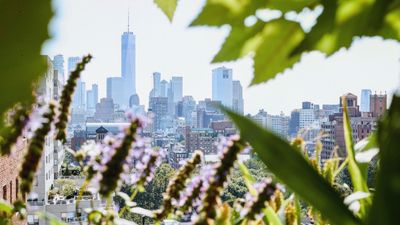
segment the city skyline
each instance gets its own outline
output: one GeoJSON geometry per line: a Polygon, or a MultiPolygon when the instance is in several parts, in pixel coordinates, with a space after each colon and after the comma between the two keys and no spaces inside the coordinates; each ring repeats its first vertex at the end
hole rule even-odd
{"type": "Polygon", "coordinates": [[[383,42],[377,38],[362,39],[355,42],[349,51],[343,50],[327,59],[320,53],[308,53],[293,70],[289,70],[268,83],[248,88],[252,75],[252,63],[250,59],[246,58],[234,63],[218,64],[213,65],[209,63],[226,35],[229,28],[223,28],[219,30],[208,28],[187,28],[187,21],[191,20],[201,8],[203,2],[188,1],[179,4],[174,22],[170,25],[164,16],[153,3],[145,1],[117,1],[111,8],[106,1],[98,1],[93,12],[72,11],[72,6],[81,5],[80,9],[93,2],[89,1],[81,2],[75,1],[67,2],[55,1],[55,7],[59,13],[53,24],[59,25],[59,30],[52,30],[55,37],[44,46],[43,53],[53,56],[61,53],[66,58],[90,52],[95,58],[83,75],[83,79],[89,87],[93,83],[99,83],[99,97],[105,97],[106,77],[119,74],[120,68],[120,48],[119,37],[127,28],[127,7],[131,8],[131,27],[137,38],[137,92],[144,105],[148,106],[148,94],[151,89],[153,72],[159,71],[168,79],[177,75],[182,76],[184,80],[183,96],[191,95],[197,100],[211,97],[211,79],[212,69],[223,66],[233,69],[235,79],[240,80],[243,86],[243,94],[245,101],[245,113],[254,113],[263,108],[272,113],[277,114],[282,111],[289,115],[291,109],[297,107],[302,101],[307,100],[319,103],[335,103],[337,95],[348,91],[360,95],[361,89],[382,90],[390,94],[399,84],[399,61],[400,45],[390,41],[383,42]],[[86,30],[74,25],[81,21],[83,15],[91,19],[86,22],[91,28],[86,30]],[[144,8],[151,13],[145,14],[135,8],[144,8]],[[108,13],[113,16],[101,18],[104,13],[108,13]],[[385,75],[385,79],[379,78],[385,75]]]}

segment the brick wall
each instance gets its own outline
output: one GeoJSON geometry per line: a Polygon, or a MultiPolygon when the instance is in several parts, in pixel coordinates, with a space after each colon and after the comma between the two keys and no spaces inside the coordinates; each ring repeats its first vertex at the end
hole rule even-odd
{"type": "MultiPolygon", "coordinates": [[[[20,163],[22,159],[24,151],[26,148],[27,144],[26,140],[20,140],[16,145],[13,150],[11,156],[6,156],[0,157],[0,198],[9,203],[11,203],[16,200],[19,189],[19,184],[18,175],[19,171],[20,163]]],[[[20,221],[16,219],[13,219],[12,224],[25,224],[27,221],[20,221]]]]}

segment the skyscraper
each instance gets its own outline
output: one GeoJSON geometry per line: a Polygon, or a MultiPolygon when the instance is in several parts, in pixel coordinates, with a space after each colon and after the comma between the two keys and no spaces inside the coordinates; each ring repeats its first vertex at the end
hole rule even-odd
{"type": "Polygon", "coordinates": [[[76,66],[81,60],[81,58],[79,57],[69,57],[68,60],[68,74],[70,74],[74,69],[75,71],[76,66]]]}
{"type": "Polygon", "coordinates": [[[64,85],[65,81],[64,67],[64,59],[63,55],[55,55],[57,56],[54,56],[52,63],[53,62],[54,69],[58,71],[59,78],[61,82],[62,85],[64,85]]]}
{"type": "Polygon", "coordinates": [[[97,84],[93,84],[91,90],[89,90],[85,93],[87,94],[86,98],[86,102],[87,110],[91,112],[94,112],[96,105],[98,102],[98,86],[97,84]]]}
{"type": "Polygon", "coordinates": [[[244,107],[243,90],[241,84],[239,80],[234,80],[232,86],[233,84],[233,89],[232,94],[233,96],[232,109],[238,113],[242,115],[244,114],[244,107]]]}
{"type": "Polygon", "coordinates": [[[370,112],[370,97],[372,93],[370,89],[363,89],[361,92],[361,98],[360,111],[363,112],[370,112]]]}
{"type": "Polygon", "coordinates": [[[126,106],[124,100],[124,89],[122,88],[124,85],[124,79],[120,77],[108,77],[107,79],[106,94],[107,98],[112,99],[114,104],[115,104],[120,108],[126,106]]]}
{"type": "MultiPolygon", "coordinates": [[[[78,79],[77,82],[76,88],[73,99],[72,106],[73,109],[85,109],[86,95],[85,81],[83,83],[81,79],[78,79]]],[[[76,69],[77,64],[81,61],[81,58],[79,57],[69,57],[68,60],[68,74],[69,74],[76,69]]]]}
{"type": "Polygon", "coordinates": [[[129,31],[129,16],[128,19],[128,30],[122,34],[121,39],[121,74],[123,81],[123,91],[122,106],[129,106],[129,100],[132,95],[136,94],[136,66],[135,43],[136,38],[133,32],[129,31]]]}
{"type": "Polygon", "coordinates": [[[165,97],[152,97],[151,99],[150,97],[149,107],[149,111],[152,111],[154,115],[153,123],[154,125],[154,129],[156,130],[160,130],[165,129],[166,126],[164,122],[167,117],[168,113],[168,99],[165,97]]]}
{"type": "Polygon", "coordinates": [[[229,69],[225,67],[221,67],[214,69],[212,72],[212,100],[215,101],[220,101],[223,105],[228,107],[232,107],[232,90],[233,92],[232,84],[233,86],[232,79],[232,69],[229,69]]]}
{"type": "Polygon", "coordinates": [[[168,93],[169,85],[168,81],[164,80],[162,80],[160,86],[160,96],[163,97],[168,97],[168,93]]]}
{"type": "Polygon", "coordinates": [[[182,100],[183,94],[183,78],[181,77],[173,76],[170,83],[171,89],[173,96],[173,103],[177,104],[176,103],[182,100]]]}
{"type": "Polygon", "coordinates": [[[151,91],[149,96],[150,98],[155,97],[164,97],[166,96],[161,96],[161,74],[159,72],[155,72],[152,74],[153,78],[153,87],[151,91]]]}
{"type": "Polygon", "coordinates": [[[72,105],[73,109],[85,109],[86,107],[86,83],[84,82],[80,79],[78,79],[77,82],[76,89],[74,94],[73,101],[72,105]]]}

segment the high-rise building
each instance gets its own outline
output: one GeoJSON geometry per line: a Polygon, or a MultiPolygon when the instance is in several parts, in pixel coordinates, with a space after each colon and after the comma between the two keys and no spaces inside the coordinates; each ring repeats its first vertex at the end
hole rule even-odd
{"type": "Polygon", "coordinates": [[[232,69],[229,69],[225,67],[221,67],[214,69],[212,72],[212,100],[215,101],[220,101],[223,105],[228,107],[232,107],[232,99],[233,93],[232,95],[233,90],[232,85],[233,85],[232,80],[232,69]]]}
{"type": "MultiPolygon", "coordinates": [[[[60,141],[54,140],[49,134],[46,138],[46,143],[43,149],[43,155],[41,158],[40,167],[35,175],[35,183],[33,186],[32,192],[27,196],[27,223],[30,224],[40,224],[38,225],[46,224],[44,220],[37,217],[37,212],[43,212],[45,213],[49,211],[47,207],[49,204],[49,192],[53,186],[55,180],[58,177],[64,157],[64,149],[60,141]]],[[[40,82],[37,90],[36,91],[39,96],[43,96],[45,101],[55,100],[61,94],[61,90],[59,87],[60,82],[58,75],[58,71],[54,69],[52,62],[47,56],[48,71],[40,82]]],[[[16,187],[18,186],[18,182],[16,179],[16,187]]],[[[13,186],[11,182],[9,186],[13,186]]]]}
{"type": "Polygon", "coordinates": [[[165,80],[162,80],[160,86],[160,97],[168,97],[169,82],[165,80]]]}
{"type": "Polygon", "coordinates": [[[154,98],[150,98],[149,107],[149,111],[153,112],[154,117],[153,122],[154,129],[155,131],[165,129],[165,125],[166,126],[164,122],[168,115],[168,98],[164,97],[152,97],[154,98]]]}
{"type": "Polygon", "coordinates": [[[107,79],[106,96],[107,98],[111,98],[113,101],[113,102],[117,107],[118,108],[123,108],[124,106],[124,92],[123,88],[124,82],[123,78],[119,77],[109,77],[107,79]]]}
{"type": "Polygon", "coordinates": [[[136,94],[134,95],[132,95],[130,99],[129,106],[131,108],[135,106],[139,106],[140,104],[140,100],[138,95],[136,94]]]}
{"type": "Polygon", "coordinates": [[[194,126],[196,123],[196,121],[193,121],[192,113],[195,112],[196,108],[196,102],[192,96],[184,96],[181,102],[182,104],[182,115],[185,119],[185,122],[187,126],[194,126]]]}
{"type": "Polygon", "coordinates": [[[354,142],[357,142],[367,137],[375,130],[376,126],[376,117],[371,116],[371,114],[362,114],[359,109],[357,102],[357,96],[351,93],[347,93],[340,98],[340,104],[339,113],[334,114],[329,117],[329,121],[324,122],[320,125],[324,133],[321,141],[323,145],[323,149],[321,155],[322,160],[325,160],[333,156],[335,147],[336,145],[338,148],[337,154],[341,157],[347,156],[346,151],[344,130],[343,117],[343,103],[342,99],[344,99],[348,107],[348,112],[352,134],[354,142]]]}
{"type": "Polygon", "coordinates": [[[363,89],[361,92],[361,98],[360,111],[363,112],[370,112],[370,97],[372,93],[370,89],[363,89]]]}
{"type": "Polygon", "coordinates": [[[86,83],[84,82],[80,79],[78,79],[77,82],[76,88],[73,99],[72,106],[73,109],[86,109],[86,83]]]}
{"type": "Polygon", "coordinates": [[[279,115],[267,115],[267,120],[266,125],[267,123],[267,128],[269,129],[276,134],[282,137],[283,138],[287,138],[289,134],[289,125],[290,117],[286,116],[282,113],[279,115]]]}
{"type": "Polygon", "coordinates": [[[129,104],[129,100],[132,95],[136,94],[136,48],[135,44],[136,40],[134,33],[129,30],[129,17],[128,19],[128,30],[122,34],[121,39],[121,74],[123,81],[123,85],[120,87],[123,87],[123,91],[122,106],[126,108],[129,104]]]}
{"type": "Polygon", "coordinates": [[[234,80],[232,85],[233,87],[232,95],[233,95],[232,109],[236,112],[242,115],[244,114],[244,104],[243,93],[243,89],[241,84],[239,80],[234,80]]]}
{"type": "Polygon", "coordinates": [[[53,62],[54,69],[58,71],[59,80],[60,80],[62,85],[64,85],[66,77],[64,73],[65,73],[64,68],[64,59],[63,55],[59,54],[59,55],[54,56],[52,63],[53,62]]]}
{"type": "Polygon", "coordinates": [[[99,120],[103,122],[113,122],[114,114],[114,103],[112,98],[102,98],[99,103],[96,104],[96,110],[94,115],[95,119],[99,120]]]}
{"type": "MultiPolygon", "coordinates": [[[[81,110],[87,108],[85,107],[86,97],[86,91],[85,82],[84,82],[79,78],[77,81],[77,83],[75,91],[73,98],[72,106],[73,110],[81,110]]],[[[68,74],[69,74],[76,69],[77,64],[81,61],[81,58],[79,57],[69,57],[68,60],[68,74]]]]}
{"type": "Polygon", "coordinates": [[[300,129],[304,129],[312,125],[316,120],[315,110],[313,109],[300,109],[299,112],[299,127],[300,129]]]}
{"type": "Polygon", "coordinates": [[[314,104],[311,102],[309,102],[305,101],[307,102],[302,102],[302,109],[314,109],[314,104]]]}
{"type": "Polygon", "coordinates": [[[161,74],[158,72],[154,72],[153,75],[153,83],[152,96],[150,97],[162,97],[161,94],[161,74]]]}
{"type": "Polygon", "coordinates": [[[183,94],[183,78],[181,77],[173,76],[171,79],[170,83],[170,87],[172,92],[173,98],[173,103],[177,104],[176,103],[182,100],[183,94]]]}
{"type": "Polygon", "coordinates": [[[383,115],[386,112],[387,108],[387,94],[378,94],[374,93],[376,94],[370,95],[370,111],[374,117],[379,117],[383,115]]]}
{"type": "Polygon", "coordinates": [[[69,74],[76,69],[76,65],[81,61],[81,58],[79,57],[69,57],[68,60],[68,74],[69,74]]]}
{"type": "Polygon", "coordinates": [[[300,126],[300,110],[298,109],[296,109],[291,112],[291,115],[289,123],[289,134],[291,137],[295,137],[298,133],[300,126]]]}
{"type": "Polygon", "coordinates": [[[87,109],[88,111],[93,113],[95,109],[96,105],[98,102],[98,86],[97,84],[93,84],[91,90],[89,90],[85,93],[87,93],[87,100],[86,98],[87,105],[87,109]]]}

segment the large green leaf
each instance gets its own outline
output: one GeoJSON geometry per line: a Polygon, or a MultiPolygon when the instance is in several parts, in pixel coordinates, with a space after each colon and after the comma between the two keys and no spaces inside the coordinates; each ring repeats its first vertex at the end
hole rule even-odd
{"type": "Polygon", "coordinates": [[[302,154],[288,143],[272,133],[262,128],[248,118],[239,115],[229,110],[225,109],[225,111],[235,123],[240,130],[242,138],[250,143],[254,150],[262,160],[274,174],[303,199],[312,205],[334,224],[341,225],[355,225],[361,223],[349,210],[344,204],[342,199],[339,195],[328,183],[325,179],[321,177],[305,159],[302,154]]]}
{"type": "Polygon", "coordinates": [[[305,7],[312,9],[316,6],[320,4],[320,0],[288,0],[284,1],[280,0],[269,0],[267,6],[272,9],[278,10],[284,13],[289,12],[301,12],[305,7]]]}
{"type": "Polygon", "coordinates": [[[255,52],[254,61],[254,78],[252,84],[257,84],[268,80],[274,78],[276,74],[283,72],[285,68],[290,67],[300,59],[300,55],[290,55],[293,50],[301,41],[304,34],[299,24],[295,22],[282,19],[276,19],[268,22],[258,21],[254,25],[249,27],[233,26],[231,31],[220,50],[213,60],[213,63],[227,61],[231,61],[243,57],[251,52],[255,52]]]}
{"type": "Polygon", "coordinates": [[[381,37],[395,39],[399,40],[400,36],[397,28],[400,26],[398,20],[398,14],[400,9],[396,6],[394,0],[359,0],[337,1],[323,0],[324,11],[317,20],[317,24],[313,28],[307,35],[305,39],[293,53],[297,53],[304,51],[318,50],[329,55],[333,54],[342,47],[348,48],[353,41],[354,37],[383,35],[381,37]]]}
{"type": "Polygon", "coordinates": [[[214,58],[212,62],[214,63],[228,61],[232,61],[242,57],[246,55],[252,51],[255,51],[259,45],[263,40],[262,35],[262,31],[267,23],[259,20],[257,23],[250,27],[232,27],[232,29],[218,53],[214,58]]]}
{"type": "Polygon", "coordinates": [[[266,1],[260,0],[207,0],[206,4],[200,13],[194,21],[192,21],[191,26],[220,26],[228,24],[236,26],[244,26],[244,20],[249,16],[253,15],[257,10],[266,6],[266,1]]]}
{"type": "Polygon", "coordinates": [[[377,175],[376,192],[375,194],[372,208],[369,214],[369,225],[389,225],[398,224],[400,208],[400,154],[399,148],[400,132],[400,96],[394,96],[392,102],[389,112],[379,124],[377,135],[378,142],[380,150],[380,168],[377,175]]]}
{"type": "MultiPolygon", "coordinates": [[[[356,154],[355,150],[352,136],[353,136],[350,118],[348,114],[348,111],[346,99],[343,97],[342,101],[344,106],[343,117],[344,136],[345,140],[348,164],[348,168],[354,189],[355,192],[361,192],[370,193],[367,185],[367,172],[368,164],[361,164],[357,163],[355,156],[356,154]]],[[[361,217],[365,216],[369,207],[371,204],[371,200],[372,199],[368,198],[360,201],[361,207],[359,213],[361,217]]]]}
{"type": "Polygon", "coordinates": [[[17,0],[0,0],[0,75],[3,79],[0,83],[0,94],[2,98],[0,102],[0,115],[17,102],[29,102],[33,100],[32,93],[32,83],[36,82],[39,77],[45,74],[47,67],[47,63],[46,58],[40,55],[42,44],[49,38],[48,29],[49,22],[53,14],[50,0],[33,1],[17,0]]]}
{"type": "Polygon", "coordinates": [[[304,39],[304,33],[299,24],[298,23],[281,19],[277,19],[269,22],[264,26],[262,43],[258,48],[255,54],[254,61],[254,77],[251,84],[259,84],[275,77],[279,73],[283,72],[285,69],[290,67],[300,60],[300,54],[291,56],[291,53],[296,46],[304,39]]]}
{"type": "Polygon", "coordinates": [[[173,19],[174,15],[177,5],[177,0],[154,0],[154,1],[158,6],[164,13],[168,18],[171,22],[173,19]]]}

